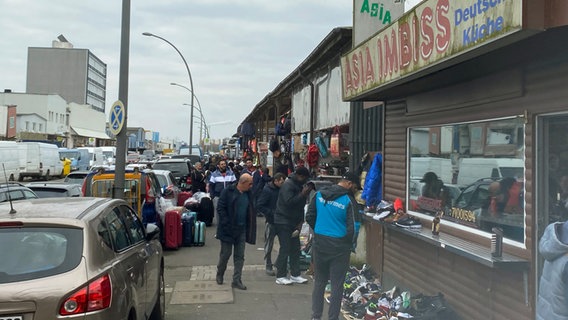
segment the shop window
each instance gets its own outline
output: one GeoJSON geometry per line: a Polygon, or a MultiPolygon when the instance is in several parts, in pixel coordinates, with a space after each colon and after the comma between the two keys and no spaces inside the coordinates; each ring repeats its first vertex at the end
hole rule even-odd
{"type": "Polygon", "coordinates": [[[408,198],[409,210],[432,216],[441,215],[443,219],[473,228],[489,232],[494,228],[502,228],[505,238],[524,243],[524,220],[525,216],[524,203],[524,118],[511,118],[489,121],[409,128],[409,164],[408,198]]]}

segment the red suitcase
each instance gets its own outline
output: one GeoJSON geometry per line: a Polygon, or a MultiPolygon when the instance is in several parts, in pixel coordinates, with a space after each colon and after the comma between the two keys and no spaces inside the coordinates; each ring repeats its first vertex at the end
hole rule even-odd
{"type": "Polygon", "coordinates": [[[165,248],[170,249],[177,249],[181,246],[182,240],[182,226],[181,217],[180,213],[176,210],[168,210],[165,214],[165,238],[164,240],[165,244],[165,248]]]}
{"type": "Polygon", "coordinates": [[[184,206],[185,201],[191,197],[192,197],[192,193],[187,191],[182,191],[184,192],[180,192],[178,196],[178,201],[177,205],[180,206],[184,206]]]}

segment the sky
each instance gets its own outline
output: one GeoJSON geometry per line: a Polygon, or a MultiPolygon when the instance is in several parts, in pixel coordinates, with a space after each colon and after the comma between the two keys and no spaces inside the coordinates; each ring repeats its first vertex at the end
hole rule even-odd
{"type": "MultiPolygon", "coordinates": [[[[335,27],[352,26],[353,0],[297,0],[275,1],[253,0],[131,0],[128,105],[127,127],[142,127],[147,130],[159,132],[162,140],[189,140],[189,119],[191,96],[188,90],[170,83],[190,87],[189,76],[182,59],[174,49],[162,40],[141,35],[148,32],[169,40],[186,59],[191,73],[196,100],[194,105],[201,108],[212,139],[227,138],[237,132],[237,127],[258,103],[300,64],[335,27]]],[[[107,65],[107,89],[106,106],[107,112],[118,98],[121,33],[122,0],[61,0],[49,1],[27,0],[0,0],[0,90],[10,89],[14,92],[26,92],[27,47],[50,47],[61,33],[76,48],[89,50],[107,65]]],[[[198,143],[200,126],[196,118],[193,127],[193,142],[198,143]]],[[[407,8],[417,1],[407,1],[407,8]]],[[[194,117],[199,117],[199,112],[194,109],[194,117]]]]}

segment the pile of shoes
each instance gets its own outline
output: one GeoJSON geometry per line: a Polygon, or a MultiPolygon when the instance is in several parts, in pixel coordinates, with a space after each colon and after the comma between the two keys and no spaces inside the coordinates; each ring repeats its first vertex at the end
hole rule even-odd
{"type": "MultiPolygon", "coordinates": [[[[341,311],[345,319],[354,320],[391,320],[414,319],[457,319],[456,315],[447,305],[442,293],[432,296],[428,296],[421,294],[411,297],[410,292],[401,290],[396,286],[387,291],[383,291],[381,285],[371,270],[367,265],[363,265],[361,271],[351,265],[346,276],[341,311]]],[[[329,304],[329,291],[326,287],[326,300],[329,304]]]]}

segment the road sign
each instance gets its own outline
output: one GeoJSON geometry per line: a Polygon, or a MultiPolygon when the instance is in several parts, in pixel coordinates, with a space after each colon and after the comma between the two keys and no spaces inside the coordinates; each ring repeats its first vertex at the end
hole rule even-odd
{"type": "Polygon", "coordinates": [[[117,136],[121,131],[125,121],[126,114],[125,108],[123,104],[119,99],[113,105],[110,112],[110,116],[109,120],[110,124],[110,131],[113,135],[117,136]]]}

